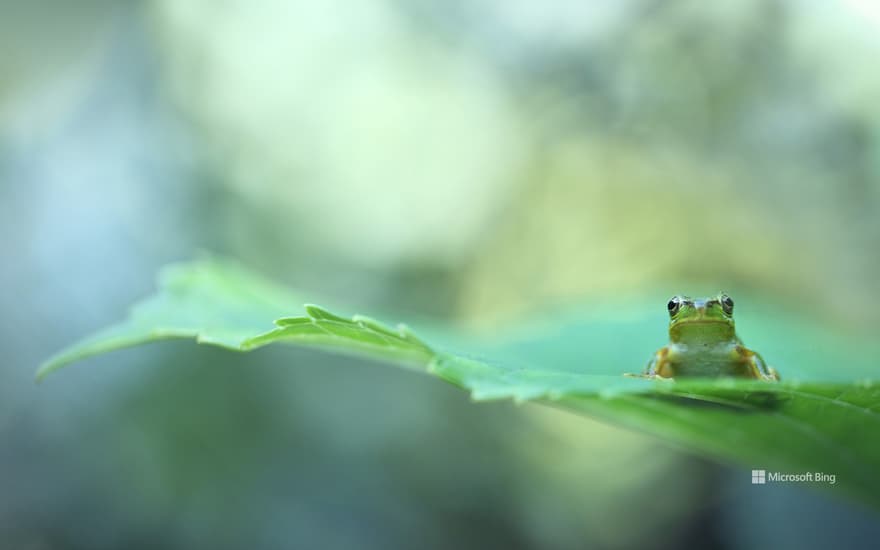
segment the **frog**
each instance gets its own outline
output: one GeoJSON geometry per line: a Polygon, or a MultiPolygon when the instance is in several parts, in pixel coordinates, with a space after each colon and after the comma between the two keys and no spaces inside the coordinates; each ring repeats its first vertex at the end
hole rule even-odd
{"type": "Polygon", "coordinates": [[[728,376],[774,382],[780,379],[777,371],[766,363],[760,354],[745,347],[736,332],[733,315],[734,301],[726,293],[720,292],[713,297],[696,298],[680,295],[673,296],[667,303],[669,318],[669,344],[659,349],[648,363],[642,377],[665,379],[681,377],[717,377],[728,376]]]}

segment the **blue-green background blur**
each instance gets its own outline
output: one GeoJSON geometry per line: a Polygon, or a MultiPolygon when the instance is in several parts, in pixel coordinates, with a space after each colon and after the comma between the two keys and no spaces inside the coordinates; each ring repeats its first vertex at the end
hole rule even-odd
{"type": "Polygon", "coordinates": [[[229,256],[298,289],[359,311],[395,311],[402,319],[432,317],[489,332],[531,311],[697,287],[743,289],[845,331],[874,332],[880,318],[880,6],[871,0],[828,2],[757,0],[715,2],[474,0],[62,2],[0,2],[0,548],[503,548],[852,547],[880,540],[877,514],[825,493],[793,487],[751,487],[749,472],[695,458],[652,438],[537,406],[471,403],[466,394],[429,377],[317,352],[275,347],[244,356],[179,341],[114,353],[61,371],[36,387],[34,368],[56,350],[124,315],[127,305],[151,292],[157,267],[207,250],[229,256]]]}

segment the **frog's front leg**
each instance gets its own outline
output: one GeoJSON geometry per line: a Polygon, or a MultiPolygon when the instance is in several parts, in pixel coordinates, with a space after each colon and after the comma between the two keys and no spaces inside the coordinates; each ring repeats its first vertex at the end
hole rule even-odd
{"type": "Polygon", "coordinates": [[[750,366],[756,378],[764,380],[777,381],[780,379],[778,374],[775,369],[767,365],[761,356],[756,352],[752,352],[752,355],[750,359],[750,366]]]}
{"type": "Polygon", "coordinates": [[[638,375],[628,374],[626,376],[668,380],[671,380],[673,376],[672,368],[669,359],[669,351],[668,347],[663,347],[656,352],[646,366],[644,373],[638,375]]]}

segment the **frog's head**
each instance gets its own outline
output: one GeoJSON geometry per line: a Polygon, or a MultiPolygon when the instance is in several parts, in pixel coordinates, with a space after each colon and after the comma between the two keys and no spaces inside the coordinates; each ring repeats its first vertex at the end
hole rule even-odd
{"type": "Polygon", "coordinates": [[[700,342],[709,343],[716,341],[731,339],[735,337],[735,325],[733,317],[733,302],[731,298],[722,292],[713,297],[693,299],[686,296],[675,296],[670,299],[667,305],[670,318],[669,330],[670,338],[673,342],[700,342]]]}

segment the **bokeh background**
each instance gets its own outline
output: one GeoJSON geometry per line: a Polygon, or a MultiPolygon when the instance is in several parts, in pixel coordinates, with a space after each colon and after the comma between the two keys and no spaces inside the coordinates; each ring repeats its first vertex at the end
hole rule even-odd
{"type": "Polygon", "coordinates": [[[0,12],[0,344],[0,548],[387,548],[391,547],[672,548],[690,544],[716,548],[868,546],[880,536],[877,513],[826,494],[788,486],[753,492],[747,471],[705,461],[651,438],[537,406],[471,403],[464,393],[427,377],[311,351],[271,348],[244,356],[179,342],[114,353],[33,383],[35,366],[64,345],[123,316],[128,304],[150,292],[157,267],[207,250],[228,256],[294,287],[359,311],[394,311],[403,319],[436,318],[490,333],[538,310],[649,296],[661,314],[666,295],[696,287],[740,289],[845,333],[876,334],[880,323],[880,6],[871,0],[813,2],[750,0],[734,2],[454,0],[147,2],[2,1],[0,12]]]}

